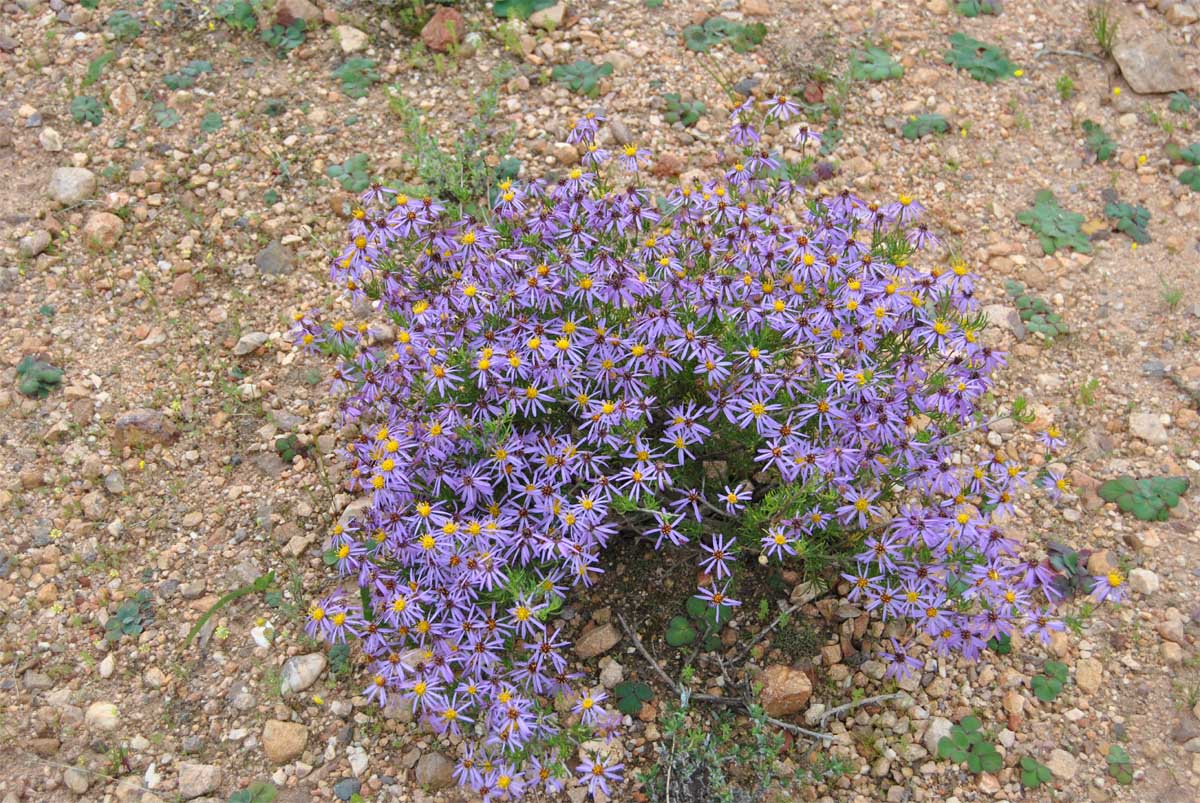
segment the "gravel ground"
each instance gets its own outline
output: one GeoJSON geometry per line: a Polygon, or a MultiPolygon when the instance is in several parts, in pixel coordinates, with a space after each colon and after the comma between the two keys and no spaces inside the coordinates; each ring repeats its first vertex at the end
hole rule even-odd
{"type": "MultiPolygon", "coordinates": [[[[1164,522],[1143,524],[1099,500],[1097,484],[1119,474],[1200,476],[1200,196],[1179,182],[1165,146],[1199,141],[1197,112],[1169,112],[1167,95],[1140,94],[1094,46],[1084,1],[1008,2],[1000,17],[958,18],[943,0],[702,3],[574,2],[554,30],[500,25],[484,8],[466,7],[467,43],[451,55],[431,55],[363,2],[329,7],[286,59],[181,0],[178,13],[105,0],[94,10],[60,0],[3,0],[0,31],[0,304],[10,319],[0,336],[0,648],[1,801],[225,799],[255,779],[273,779],[284,802],[347,799],[355,788],[368,800],[454,801],[435,740],[399,707],[382,712],[364,703],[357,669],[331,665],[302,631],[303,604],[330,583],[321,558],[323,535],[351,499],[339,491],[328,368],[293,352],[283,335],[296,310],[338,307],[325,282],[324,255],[341,240],[348,194],[326,178],[326,168],[364,152],[374,172],[411,180],[412,165],[386,97],[394,86],[447,138],[466,123],[472,100],[503,66],[513,71],[500,88],[498,130],[512,126],[524,176],[553,173],[579,158],[563,141],[573,118],[598,105],[657,157],[654,182],[661,187],[716,166],[729,102],[718,81],[769,91],[804,91],[842,109],[836,175],[822,186],[884,200],[910,193],[930,208],[930,224],[976,272],[996,343],[1011,353],[995,397],[1029,399],[1036,424],[1001,423],[1007,450],[1032,455],[1036,428],[1057,424],[1072,443],[1063,466],[1077,489],[1060,502],[1022,498],[1011,531],[1034,545],[1055,539],[1136,571],[1130,601],[1098,608],[1048,648],[1015,639],[1012,654],[959,665],[933,662],[893,700],[830,723],[831,753],[851,768],[777,801],[1200,800],[1200,506],[1194,489],[1164,522]],[[1046,256],[1016,216],[1043,187],[1085,218],[1093,253],[1046,256]],[[1002,771],[975,776],[936,757],[937,736],[974,711],[1006,757],[1002,771]],[[767,24],[767,40],[744,55],[720,46],[704,61],[683,47],[679,31],[718,12],[767,24]],[[987,86],[942,63],[950,32],[1002,44],[1024,74],[987,86]],[[1004,285],[1017,279],[1064,314],[1072,332],[1049,343],[1023,330],[1004,285]],[[836,83],[850,51],[879,42],[906,68],[899,81],[836,83]],[[1104,219],[1104,190],[1149,209],[1151,242],[1135,248],[1104,219]],[[548,80],[551,66],[580,59],[614,64],[592,100],[548,80]],[[40,401],[17,394],[16,364],[31,354],[65,369],[61,387],[40,401]],[[382,77],[363,99],[347,98],[331,72],[360,44],[382,77]],[[1037,700],[1030,685],[1048,657],[1067,664],[1071,679],[1054,702],[1037,700]],[[703,101],[709,112],[691,129],[664,121],[664,91],[703,101]],[[273,570],[273,593],[246,595],[221,608],[186,646],[185,637],[220,597],[273,570]],[[950,134],[908,142],[898,132],[910,116],[937,112],[950,120],[950,134]],[[105,623],[144,592],[142,631],[106,642],[105,623]],[[1079,126],[1094,119],[1119,145],[1113,160],[1097,163],[1079,126]],[[1051,785],[1025,793],[1015,766],[1027,754],[1052,767],[1051,785]],[[1106,772],[1110,744],[1128,750],[1135,780],[1123,787],[1106,772]],[[108,98],[98,126],[72,119],[74,95],[108,98]],[[139,14],[144,31],[127,42],[116,39],[110,17],[119,7],[139,14]],[[190,87],[171,88],[163,79],[207,60],[190,87]],[[303,453],[285,464],[275,442],[291,434],[303,453]],[[88,66],[113,53],[96,77],[88,66]],[[1076,91],[1060,98],[1063,75],[1076,91]]],[[[808,607],[835,635],[806,669],[818,681],[805,722],[853,697],[885,692],[878,662],[849,660],[882,634],[876,625],[840,638],[837,610],[808,607]]],[[[1159,2],[1117,5],[1121,42],[1169,41],[1178,47],[1157,77],[1176,70],[1197,87],[1197,3],[1159,2]]],[[[625,639],[601,658],[580,659],[582,671],[652,675],[625,639]]],[[[660,733],[653,713],[633,720],[623,742],[633,768],[644,765],[660,733]]],[[[569,629],[610,626],[612,611],[578,599],[569,629]]],[[[785,760],[801,767],[807,751],[799,744],[785,760]]],[[[640,799],[632,783],[616,799],[640,799]]]]}

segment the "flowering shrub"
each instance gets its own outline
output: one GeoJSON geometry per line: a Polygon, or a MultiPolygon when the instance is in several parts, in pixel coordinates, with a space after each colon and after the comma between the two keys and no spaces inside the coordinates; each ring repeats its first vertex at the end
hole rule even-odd
{"type": "MultiPolygon", "coordinates": [[[[341,288],[386,316],[390,331],[301,315],[294,336],[312,350],[341,356],[334,390],[347,392],[343,416],[359,433],[345,448],[351,489],[370,497],[369,508],[333,533],[326,559],[358,594],[340,591],[311,609],[307,629],[335,643],[358,638],[371,665],[366,695],[382,704],[399,694],[437,731],[464,737],[454,776],[488,800],[518,798],[526,789],[560,790],[568,781],[569,751],[587,739],[576,781],[601,791],[621,777],[620,753],[610,745],[621,718],[569,668],[565,638],[550,624],[570,585],[591,585],[602,572],[602,550],[616,538],[643,537],[658,549],[698,543],[705,578],[696,595],[727,616],[736,606],[738,555],[796,561],[815,545],[850,553],[849,598],[886,619],[906,619],[935,651],[976,656],[990,640],[1020,627],[1045,639],[1060,626],[1037,601],[1055,597],[1055,572],[1043,561],[1023,560],[992,520],[1011,511],[1023,470],[997,453],[976,466],[955,463],[953,435],[977,423],[978,405],[1003,357],[982,343],[971,278],[963,265],[917,266],[913,254],[939,245],[910,197],[880,207],[849,193],[806,197],[796,165],[785,164],[763,141],[750,100],[733,111],[731,137],[740,159],[718,178],[656,200],[637,180],[649,154],[632,144],[610,154],[596,139],[601,116],[577,120],[570,136],[586,155],[558,184],[502,182],[484,214],[455,218],[439,202],[375,185],[365,192],[330,275],[341,288]],[[573,704],[555,711],[558,694],[573,704]]],[[[765,104],[766,120],[785,128],[798,108],[783,97],[765,104]]],[[[887,670],[900,676],[921,664],[893,640],[887,670]]],[[[799,126],[793,138],[804,149],[817,138],[799,126]]]]}

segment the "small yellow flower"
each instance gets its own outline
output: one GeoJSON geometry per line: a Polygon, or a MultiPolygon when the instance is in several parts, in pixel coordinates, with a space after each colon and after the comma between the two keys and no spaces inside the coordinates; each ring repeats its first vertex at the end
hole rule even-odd
{"type": "Polygon", "coordinates": [[[312,701],[317,705],[323,705],[325,700],[319,695],[312,695],[312,701]]]}
{"type": "Polygon", "coordinates": [[[1138,246],[1138,242],[1135,242],[1131,243],[1131,250],[1137,250],[1138,246]]]}
{"type": "Polygon", "coordinates": [[[1111,93],[1115,96],[1119,96],[1121,93],[1121,88],[1119,87],[1114,87],[1111,93]]]}
{"type": "Polygon", "coordinates": [[[1013,75],[1018,78],[1022,77],[1024,74],[1024,70],[1019,68],[1014,71],[1013,75]]]}
{"type": "Polygon", "coordinates": [[[1140,154],[1137,161],[1139,165],[1145,165],[1148,160],[1148,156],[1145,154],[1140,154]]]}

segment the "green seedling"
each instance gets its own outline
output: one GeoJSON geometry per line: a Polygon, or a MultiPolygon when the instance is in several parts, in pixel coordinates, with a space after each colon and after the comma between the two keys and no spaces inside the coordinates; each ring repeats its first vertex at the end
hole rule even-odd
{"type": "Polygon", "coordinates": [[[961,16],[969,18],[974,18],[985,15],[992,16],[998,16],[1002,9],[1000,0],[960,0],[955,7],[956,12],[961,16]]]}
{"type": "Polygon", "coordinates": [[[981,722],[976,716],[967,716],[952,728],[950,735],[941,739],[938,745],[938,754],[940,758],[947,759],[957,764],[965,764],[972,773],[978,774],[982,772],[998,772],[1003,766],[1003,760],[993,745],[985,741],[983,735],[980,731],[981,722]]]}
{"type": "Polygon", "coordinates": [[[1011,77],[1017,68],[1000,48],[969,37],[960,32],[950,35],[951,49],[945,53],[945,61],[955,67],[967,72],[971,77],[990,85],[1004,78],[1011,77]]]}
{"type": "Polygon", "coordinates": [[[273,803],[277,796],[277,787],[269,781],[255,781],[247,788],[236,792],[229,798],[228,803],[273,803]]]}
{"type": "Polygon", "coordinates": [[[133,597],[122,602],[115,613],[110,616],[105,623],[105,639],[111,643],[117,642],[125,636],[138,637],[144,630],[145,624],[152,619],[151,610],[151,593],[144,588],[133,597]]]}
{"type": "Polygon", "coordinates": [[[558,65],[552,69],[552,79],[564,85],[572,92],[590,97],[598,96],[600,79],[613,74],[613,64],[606,62],[598,64],[584,60],[580,60],[568,65],[558,65]]]}
{"type": "Polygon", "coordinates": [[[277,24],[263,31],[261,35],[262,40],[270,47],[274,48],[278,57],[282,58],[305,42],[305,32],[306,28],[304,20],[296,19],[287,27],[277,24]]]}
{"type": "Polygon", "coordinates": [[[1200,143],[1195,143],[1184,149],[1178,149],[1177,153],[1178,159],[1192,166],[1180,173],[1179,181],[1193,190],[1200,192],[1200,143]]]}
{"type": "Polygon", "coordinates": [[[1107,203],[1105,210],[1105,215],[1112,220],[1116,230],[1126,234],[1138,244],[1149,244],[1151,240],[1147,229],[1150,218],[1150,214],[1146,208],[1119,202],[1107,203]]]}
{"type": "Polygon", "coordinates": [[[690,50],[703,53],[722,43],[728,44],[735,52],[744,53],[754,49],[765,37],[767,30],[763,23],[744,24],[721,16],[708,18],[702,25],[690,25],[683,30],[684,45],[690,50]]]}
{"type": "Polygon", "coordinates": [[[1132,764],[1130,757],[1125,749],[1119,745],[1112,744],[1106,756],[1106,761],[1109,774],[1122,785],[1128,785],[1132,783],[1133,779],[1131,768],[1132,764]]]}
{"type": "Polygon", "coordinates": [[[617,709],[623,713],[634,716],[640,711],[643,703],[650,701],[653,697],[653,690],[647,683],[624,681],[616,685],[612,690],[617,699],[617,709]]]}
{"type": "Polygon", "coordinates": [[[910,119],[902,128],[902,134],[905,139],[912,140],[917,140],[934,133],[943,134],[949,131],[949,125],[945,117],[939,114],[923,114],[910,119]]]}
{"type": "Polygon", "coordinates": [[[213,68],[211,62],[204,60],[193,60],[176,72],[165,75],[163,79],[168,88],[175,90],[186,89],[194,86],[197,80],[201,75],[211,72],[213,68]]]}
{"type": "Polygon", "coordinates": [[[333,77],[341,81],[343,94],[356,99],[367,96],[372,85],[380,80],[375,60],[359,57],[349,59],[333,72],[333,77]]]}
{"type": "Polygon", "coordinates": [[[1034,694],[1038,699],[1044,702],[1052,702],[1059,696],[1068,678],[1068,669],[1066,665],[1056,661],[1047,661],[1043,668],[1044,674],[1033,677],[1031,684],[1034,694]]]}
{"type": "Polygon", "coordinates": [[[258,22],[257,15],[253,5],[247,0],[223,0],[216,5],[213,14],[231,28],[247,32],[252,32],[258,28],[258,22]]]}
{"type": "Polygon", "coordinates": [[[493,12],[496,17],[527,20],[534,12],[554,6],[557,0],[496,0],[493,4],[493,12]]]}
{"type": "Polygon", "coordinates": [[[89,96],[77,96],[72,101],[69,109],[73,119],[80,124],[87,122],[93,125],[99,125],[103,118],[103,108],[96,98],[89,96]]]}
{"type": "Polygon", "coordinates": [[[1200,107],[1200,105],[1189,96],[1186,92],[1180,91],[1176,91],[1170,95],[1168,106],[1169,111],[1176,113],[1183,114],[1191,113],[1195,108],[1200,107]]]}
{"type": "Polygon", "coordinates": [[[904,71],[902,65],[897,61],[886,51],[876,46],[868,46],[865,50],[857,51],[852,54],[850,61],[850,76],[853,80],[878,82],[902,77],[904,71]]]}
{"type": "Polygon", "coordinates": [[[678,648],[692,644],[696,640],[697,633],[688,618],[683,616],[675,616],[669,622],[666,630],[665,639],[670,646],[678,648]]]}
{"type": "Polygon", "coordinates": [[[1081,125],[1085,138],[1086,147],[1096,156],[1097,160],[1103,162],[1112,159],[1117,151],[1117,143],[1109,137],[1099,124],[1090,120],[1085,120],[1081,125]]]}
{"type": "Polygon", "coordinates": [[[348,158],[340,165],[335,164],[326,167],[326,175],[338,182],[342,189],[350,192],[357,193],[364,191],[370,184],[368,157],[360,153],[348,158]]]}
{"type": "Polygon", "coordinates": [[[1023,284],[1014,280],[1007,280],[1005,284],[1006,291],[1012,298],[1022,321],[1030,332],[1037,334],[1048,340],[1069,333],[1069,327],[1059,314],[1043,299],[1027,292],[1023,284]]]}
{"type": "Polygon", "coordinates": [[[142,33],[142,25],[139,19],[128,11],[124,10],[117,10],[112,13],[107,21],[107,27],[118,41],[129,41],[134,39],[142,33]]]}
{"type": "Polygon", "coordinates": [[[18,391],[28,397],[41,399],[47,396],[61,384],[64,371],[32,356],[26,356],[17,364],[16,373],[18,381],[18,391]]]}
{"type": "Polygon", "coordinates": [[[679,93],[669,93],[662,95],[667,106],[663,117],[670,123],[681,122],[686,128],[694,125],[706,111],[705,104],[698,100],[682,100],[679,93]]]}
{"type": "Polygon", "coordinates": [[[276,439],[274,446],[281,459],[286,463],[291,464],[296,456],[307,454],[307,447],[299,442],[295,433],[276,439]]]}
{"type": "Polygon", "coordinates": [[[1020,761],[1021,773],[1021,784],[1027,788],[1036,788],[1051,781],[1052,775],[1048,767],[1029,756],[1023,756],[1020,761]]]}
{"type": "Polygon", "coordinates": [[[1052,254],[1063,248],[1069,248],[1080,253],[1091,253],[1092,247],[1081,227],[1085,220],[1084,216],[1060,208],[1051,190],[1043,190],[1037,193],[1033,207],[1018,213],[1017,220],[1022,224],[1032,229],[1038,238],[1045,254],[1052,254]]]}
{"type": "Polygon", "coordinates": [[[1187,492],[1190,482],[1186,476],[1169,477],[1165,476],[1137,479],[1126,474],[1103,483],[1096,492],[1104,501],[1116,503],[1121,512],[1129,513],[1141,521],[1165,521],[1169,518],[1170,510],[1178,505],[1181,497],[1187,492]]]}

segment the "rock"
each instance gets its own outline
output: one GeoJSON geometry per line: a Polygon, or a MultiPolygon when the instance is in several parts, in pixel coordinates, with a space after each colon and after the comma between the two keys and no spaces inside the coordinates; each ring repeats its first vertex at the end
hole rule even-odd
{"type": "Polygon", "coordinates": [[[765,669],[762,676],[761,701],[767,714],[776,717],[792,714],[802,711],[812,694],[812,686],[807,674],[802,671],[780,664],[774,664],[765,669]]]}
{"type": "Polygon", "coordinates": [[[1157,624],[1156,630],[1160,637],[1167,641],[1181,645],[1185,643],[1185,638],[1184,627],[1182,619],[1178,617],[1171,617],[1157,624]]]}
{"type": "Polygon", "coordinates": [[[1173,46],[1164,34],[1136,36],[1121,42],[1114,47],[1112,54],[1124,78],[1135,92],[1143,94],[1155,94],[1191,90],[1195,81],[1186,68],[1189,57],[1186,52],[1173,46]]]}
{"type": "Polygon", "coordinates": [[[633,137],[627,126],[621,120],[613,118],[608,121],[608,129],[616,143],[620,145],[627,145],[633,143],[633,137]]]}
{"type": "Polygon", "coordinates": [[[408,700],[398,695],[390,695],[382,713],[386,719],[396,721],[402,724],[411,723],[414,719],[414,714],[412,703],[408,700]]]}
{"type": "Polygon", "coordinates": [[[363,31],[348,25],[340,25],[334,28],[334,34],[343,53],[352,54],[366,49],[369,42],[368,37],[363,31]]]}
{"type": "Polygon", "coordinates": [[[138,98],[136,89],[132,83],[128,82],[124,82],[116,87],[109,96],[109,101],[115,112],[119,117],[124,117],[130,114],[136,106],[138,98]]]}
{"type": "Polygon", "coordinates": [[[83,230],[84,243],[89,249],[102,253],[112,250],[124,232],[124,221],[116,215],[108,212],[95,212],[89,216],[83,230]]]}
{"type": "Polygon", "coordinates": [[[223,779],[223,772],[221,768],[216,766],[184,762],[179,766],[178,787],[179,795],[185,800],[189,800],[203,796],[216,791],[220,786],[223,779]]]}
{"type": "Polygon", "coordinates": [[[339,800],[348,801],[361,790],[361,782],[356,778],[351,777],[344,778],[335,783],[332,788],[334,794],[339,800]]]}
{"type": "Polygon", "coordinates": [[[426,47],[437,52],[446,52],[453,46],[461,42],[466,29],[465,19],[459,11],[441,5],[421,30],[421,38],[426,47]]]}
{"type": "Polygon", "coordinates": [[[52,152],[60,152],[64,149],[61,135],[54,129],[50,127],[45,127],[40,131],[38,139],[39,143],[45,151],[52,152]]]}
{"type": "Polygon", "coordinates": [[[64,784],[73,792],[78,795],[82,795],[87,792],[90,785],[90,777],[87,772],[77,767],[71,767],[64,772],[64,784]]]}
{"type": "Polygon", "coordinates": [[[1148,595],[1157,592],[1160,587],[1160,582],[1158,576],[1153,572],[1149,570],[1139,568],[1131,571],[1129,577],[1129,584],[1131,589],[1136,592],[1144,595],[1148,595]]]}
{"type": "Polygon", "coordinates": [[[623,680],[623,666],[614,660],[611,660],[601,668],[599,677],[602,685],[607,689],[612,689],[623,680]]]}
{"type": "Polygon", "coordinates": [[[39,255],[46,250],[52,240],[50,233],[44,230],[37,230],[20,239],[18,246],[18,253],[21,258],[31,259],[39,255]]]}
{"type": "Polygon", "coordinates": [[[312,653],[291,658],[284,663],[281,673],[281,693],[285,695],[307,689],[314,684],[326,668],[327,662],[326,656],[322,653],[312,653]]]}
{"type": "Polygon", "coordinates": [[[115,661],[114,654],[110,652],[99,662],[98,669],[98,673],[102,679],[107,679],[111,677],[115,670],[115,661]]]}
{"type": "Polygon", "coordinates": [[[1200,719],[1195,714],[1191,713],[1185,712],[1172,730],[1170,734],[1171,739],[1176,743],[1183,744],[1200,737],[1200,719]]]}
{"type": "Polygon", "coordinates": [[[308,728],[301,724],[272,719],[267,721],[264,727],[261,739],[264,751],[269,760],[276,764],[285,764],[299,757],[305,748],[308,735],[308,728]]]}
{"type": "Polygon", "coordinates": [[[1169,666],[1177,666],[1182,664],[1183,660],[1183,652],[1182,648],[1179,644],[1169,641],[1165,641],[1160,644],[1160,652],[1165,664],[1169,666]]]}
{"type": "Polygon", "coordinates": [[[194,276],[188,271],[177,276],[172,284],[172,295],[179,300],[186,300],[195,296],[199,291],[199,286],[194,276]]]}
{"type": "Polygon", "coordinates": [[[579,154],[575,146],[569,143],[557,143],[550,148],[551,153],[559,164],[565,167],[573,166],[579,162],[579,154]]]}
{"type": "Polygon", "coordinates": [[[1056,748],[1051,753],[1045,764],[1055,777],[1064,780],[1072,780],[1077,772],[1078,764],[1077,759],[1070,753],[1060,748],[1056,748]]]}
{"type": "Polygon", "coordinates": [[[766,0],[741,0],[740,7],[742,13],[748,16],[758,16],[763,17],[770,16],[771,12],[771,4],[766,0]]]}
{"type": "Polygon", "coordinates": [[[530,26],[549,30],[553,30],[561,27],[565,17],[566,8],[565,3],[559,2],[547,8],[539,10],[530,15],[528,22],[530,26]]]}
{"type": "Polygon", "coordinates": [[[686,164],[678,157],[669,153],[662,153],[656,159],[651,168],[651,174],[659,178],[671,178],[678,177],[685,170],[686,164]]]}
{"type": "Polygon", "coordinates": [[[114,426],[113,443],[115,449],[120,450],[126,446],[137,447],[157,444],[166,445],[178,438],[179,432],[175,425],[160,412],[146,408],[140,408],[131,411],[118,418],[114,426]]]}
{"type": "Polygon", "coordinates": [[[453,782],[453,763],[441,754],[434,752],[429,752],[421,756],[417,763],[415,771],[415,777],[417,785],[431,790],[437,790],[449,787],[453,782]]]}
{"type": "Polygon", "coordinates": [[[102,731],[113,731],[119,726],[119,713],[117,707],[112,703],[100,701],[90,704],[85,713],[85,722],[88,727],[102,731]]]}
{"type": "Polygon", "coordinates": [[[347,757],[352,771],[355,777],[361,777],[365,774],[369,764],[369,757],[363,747],[359,745],[352,745],[347,748],[347,757]]]}
{"type": "Polygon", "coordinates": [[[1168,22],[1174,25],[1181,26],[1186,25],[1200,21],[1200,9],[1193,5],[1184,3],[1176,3],[1166,9],[1166,18],[1168,22]]]}
{"type": "Polygon", "coordinates": [[[1014,308],[1006,304],[991,304],[983,307],[983,311],[990,325],[1010,333],[1019,340],[1024,338],[1027,332],[1023,322],[1021,321],[1019,312],[1014,308]]]}
{"type": "Polygon", "coordinates": [[[1168,443],[1168,434],[1158,414],[1150,413],[1130,413],[1128,422],[1130,434],[1152,445],[1162,445],[1168,443]]]}
{"type": "Polygon", "coordinates": [[[276,22],[280,25],[287,27],[298,20],[303,20],[307,26],[312,23],[319,25],[323,19],[323,11],[308,0],[279,0],[276,11],[276,22]]]}
{"type": "Polygon", "coordinates": [[[249,332],[241,337],[234,346],[233,350],[234,356],[245,356],[250,354],[262,347],[269,339],[269,335],[264,332],[249,332]]]}
{"type": "Polygon", "coordinates": [[[255,261],[256,265],[261,272],[272,275],[285,275],[291,273],[294,269],[295,258],[291,251],[277,240],[273,240],[257,254],[255,261]]]}
{"type": "Polygon", "coordinates": [[[584,634],[575,642],[575,652],[582,660],[598,656],[610,650],[620,642],[621,636],[617,628],[611,623],[607,623],[594,628],[584,634]]]}
{"type": "Polygon", "coordinates": [[[1101,687],[1103,675],[1103,668],[1101,662],[1093,658],[1084,658],[1077,661],[1076,668],[1075,682],[1079,689],[1088,694],[1095,693],[1101,687]]]}
{"type": "Polygon", "coordinates": [[[931,718],[924,734],[923,743],[926,749],[930,755],[936,756],[941,739],[950,736],[953,724],[950,720],[942,717],[931,718]]]}
{"type": "Polygon", "coordinates": [[[29,739],[23,743],[28,746],[28,749],[36,755],[44,758],[48,758],[56,754],[61,746],[59,740],[54,738],[47,738],[46,737],[29,739]]]}
{"type": "Polygon", "coordinates": [[[80,203],[93,195],[97,187],[97,179],[91,171],[80,167],[62,167],[54,169],[47,189],[47,193],[51,199],[65,206],[70,206],[80,203]]]}

